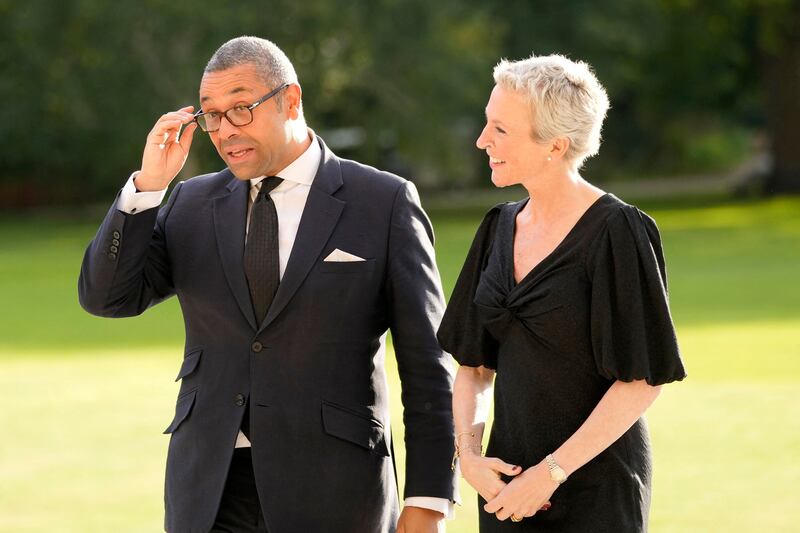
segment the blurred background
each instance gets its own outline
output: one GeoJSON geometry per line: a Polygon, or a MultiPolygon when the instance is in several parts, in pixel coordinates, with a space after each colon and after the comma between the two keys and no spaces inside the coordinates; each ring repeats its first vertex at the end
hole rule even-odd
{"type": "MultiPolygon", "coordinates": [[[[163,475],[167,438],[160,434],[171,418],[183,340],[180,312],[174,298],[137,318],[114,321],[89,317],[79,308],[75,287],[82,254],[118,189],[140,162],[145,135],[163,112],[196,103],[201,70],[214,50],[227,39],[246,33],[272,39],[292,58],[300,78],[308,122],[338,154],[398,173],[416,182],[437,234],[437,257],[448,296],[482,214],[498,201],[524,197],[523,188],[492,190],[485,155],[475,148],[496,61],[557,52],[590,63],[612,99],[600,153],[583,168],[585,178],[648,211],[659,223],[665,242],[672,308],[689,374],[687,381],[667,387],[648,415],[655,447],[655,481],[651,531],[797,531],[800,437],[800,113],[800,0],[570,0],[533,2],[526,0],[341,0],[205,1],[0,0],[0,429],[0,531],[157,531],[161,529],[163,475]]],[[[207,138],[198,132],[182,180],[224,166],[207,138]]],[[[463,504],[449,531],[476,532],[475,492],[462,484],[463,504]]],[[[399,394],[394,375],[394,437],[403,438],[399,394]]]]}

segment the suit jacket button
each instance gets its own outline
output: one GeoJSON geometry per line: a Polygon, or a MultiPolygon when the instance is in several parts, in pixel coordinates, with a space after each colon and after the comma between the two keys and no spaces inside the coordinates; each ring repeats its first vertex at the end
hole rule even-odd
{"type": "Polygon", "coordinates": [[[115,238],[112,240],[112,244],[116,246],[119,246],[120,242],[117,238],[115,238]]]}
{"type": "Polygon", "coordinates": [[[243,394],[239,393],[241,394],[236,394],[235,399],[235,404],[238,406],[244,406],[245,402],[245,398],[243,394]]]}
{"type": "Polygon", "coordinates": [[[255,341],[252,345],[251,347],[252,351],[257,353],[263,350],[263,346],[259,341],[255,341]]]}
{"type": "Polygon", "coordinates": [[[116,231],[113,231],[112,236],[115,239],[119,239],[121,235],[120,232],[116,231]]]}
{"type": "Polygon", "coordinates": [[[111,260],[115,260],[117,256],[116,255],[115,253],[110,253],[106,256],[111,260]]]}
{"type": "Polygon", "coordinates": [[[113,246],[113,245],[108,249],[113,253],[119,252],[117,246],[113,246]]]}

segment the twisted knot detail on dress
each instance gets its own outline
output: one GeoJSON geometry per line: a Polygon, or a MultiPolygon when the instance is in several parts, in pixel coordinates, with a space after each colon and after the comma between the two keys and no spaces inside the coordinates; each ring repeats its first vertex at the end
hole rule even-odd
{"type": "Polygon", "coordinates": [[[560,274],[564,267],[560,265],[557,257],[551,254],[538,264],[518,283],[514,280],[513,247],[515,216],[518,210],[504,212],[501,216],[496,228],[495,243],[504,253],[492,253],[477,289],[474,302],[479,310],[486,330],[497,340],[501,342],[507,337],[510,328],[515,321],[533,335],[540,338],[546,335],[548,325],[544,315],[561,307],[563,302],[547,282],[551,276],[560,274]]]}

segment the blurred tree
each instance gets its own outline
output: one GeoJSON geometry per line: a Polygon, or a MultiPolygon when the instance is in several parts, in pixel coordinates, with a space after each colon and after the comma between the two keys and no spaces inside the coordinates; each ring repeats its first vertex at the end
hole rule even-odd
{"type": "Polygon", "coordinates": [[[772,165],[764,187],[767,193],[800,192],[800,135],[796,127],[800,120],[800,0],[733,0],[708,2],[696,0],[670,0],[663,3],[671,32],[664,51],[678,52],[685,68],[675,72],[685,83],[683,93],[691,110],[706,110],[728,115],[728,119],[766,129],[768,135],[772,165]]]}
{"type": "Polygon", "coordinates": [[[755,49],[765,95],[765,109],[769,126],[773,166],[766,183],[766,192],[779,193],[785,192],[800,193],[800,113],[800,0],[751,0],[750,12],[755,20],[757,38],[755,49]]]}
{"type": "Polygon", "coordinates": [[[766,187],[775,192],[800,191],[800,135],[795,127],[800,121],[800,6],[799,0],[662,0],[651,2],[621,0],[554,2],[550,1],[500,0],[493,2],[492,15],[507,28],[502,47],[513,58],[557,52],[591,63],[610,93],[612,106],[604,133],[603,157],[589,161],[587,170],[612,177],[622,168],[624,173],[693,172],[728,166],[749,151],[747,130],[764,129],[769,135],[773,168],[766,187]]]}
{"type": "MultiPolygon", "coordinates": [[[[607,0],[592,2],[585,0],[439,0],[291,0],[220,2],[205,0],[66,0],[62,2],[0,0],[0,147],[0,206],[107,197],[138,164],[144,137],[160,113],[195,102],[204,63],[222,42],[237,35],[254,34],[274,40],[292,58],[300,75],[309,123],[342,154],[400,172],[428,188],[485,182],[485,162],[473,144],[482,125],[483,108],[491,88],[491,69],[499,58],[558,52],[590,62],[613,99],[600,157],[589,161],[587,171],[593,178],[716,170],[748,155],[751,131],[768,131],[774,168],[767,187],[774,191],[797,191],[800,186],[800,151],[796,126],[800,121],[800,0],[607,0]]],[[[199,135],[183,176],[219,168],[222,164],[207,139],[199,135]]]]}
{"type": "MultiPolygon", "coordinates": [[[[367,162],[406,170],[412,160],[420,181],[430,182],[473,172],[471,142],[458,136],[459,119],[482,108],[482,93],[473,78],[487,70],[500,51],[484,10],[471,8],[456,0],[432,3],[421,0],[289,0],[230,2],[146,0],[137,1],[71,0],[61,2],[0,0],[0,98],[4,120],[0,122],[0,204],[13,205],[107,197],[139,163],[143,140],[159,114],[195,102],[203,65],[218,46],[231,37],[247,34],[268,37],[284,49],[296,65],[303,89],[309,124],[323,134],[336,128],[351,127],[358,142],[342,150],[367,162]]],[[[183,176],[222,167],[208,141],[198,137],[183,176]]]]}

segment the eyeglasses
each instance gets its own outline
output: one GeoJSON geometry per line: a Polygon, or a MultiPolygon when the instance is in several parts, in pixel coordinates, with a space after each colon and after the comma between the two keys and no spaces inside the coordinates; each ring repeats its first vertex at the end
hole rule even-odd
{"type": "Polygon", "coordinates": [[[194,116],[194,120],[202,130],[208,133],[217,132],[220,128],[223,115],[227,119],[230,124],[237,127],[245,126],[249,124],[253,121],[253,115],[252,111],[257,107],[271,98],[290,85],[289,83],[284,83],[250,105],[238,105],[223,112],[208,112],[198,111],[194,116]]]}

